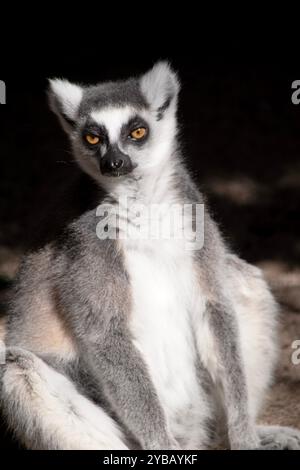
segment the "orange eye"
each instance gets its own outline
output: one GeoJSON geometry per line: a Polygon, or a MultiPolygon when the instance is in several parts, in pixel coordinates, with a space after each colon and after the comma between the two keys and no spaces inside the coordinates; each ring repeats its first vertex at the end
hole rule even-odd
{"type": "Polygon", "coordinates": [[[95,145],[99,143],[100,142],[100,138],[97,136],[90,134],[86,134],[85,136],[85,140],[91,145],[95,145]]]}
{"type": "Polygon", "coordinates": [[[134,130],[130,133],[130,137],[135,140],[139,140],[143,138],[146,134],[146,132],[147,132],[145,127],[140,127],[134,130]]]}

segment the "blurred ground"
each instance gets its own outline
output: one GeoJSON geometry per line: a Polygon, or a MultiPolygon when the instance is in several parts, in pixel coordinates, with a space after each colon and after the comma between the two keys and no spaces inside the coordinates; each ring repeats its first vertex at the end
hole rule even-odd
{"type": "MultiPolygon", "coordinates": [[[[180,112],[183,148],[195,179],[208,196],[209,205],[226,238],[236,252],[245,259],[262,267],[281,306],[281,358],[276,377],[276,382],[270,393],[262,418],[264,422],[300,426],[300,365],[296,366],[291,364],[292,342],[300,337],[300,108],[290,104],[290,85],[293,79],[299,78],[283,72],[279,67],[259,68],[220,69],[216,66],[205,68],[175,63],[182,77],[183,87],[180,112]]],[[[95,193],[95,185],[80,175],[70,155],[67,141],[55,120],[48,110],[44,92],[46,81],[42,80],[12,93],[6,109],[0,108],[0,287],[0,313],[5,313],[6,280],[13,279],[22,253],[55,235],[56,229],[88,206],[95,193]]],[[[105,78],[123,77],[132,71],[122,65],[104,76],[69,74],[67,78],[91,82],[105,78]]]]}
{"type": "Polygon", "coordinates": [[[265,275],[273,289],[281,307],[281,345],[280,362],[277,370],[275,383],[271,390],[267,401],[266,406],[261,418],[262,422],[270,424],[277,424],[294,426],[300,429],[300,365],[294,365],[290,357],[295,350],[291,348],[291,344],[296,340],[300,340],[300,269],[289,269],[285,266],[274,263],[262,263],[260,267],[264,268],[265,275]]]}

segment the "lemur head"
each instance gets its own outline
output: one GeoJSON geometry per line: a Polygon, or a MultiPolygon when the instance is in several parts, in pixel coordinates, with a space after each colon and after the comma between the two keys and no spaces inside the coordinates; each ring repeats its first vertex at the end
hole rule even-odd
{"type": "Polygon", "coordinates": [[[70,136],[75,156],[82,169],[100,182],[115,177],[125,178],[129,175],[139,177],[152,170],[159,171],[160,166],[170,158],[176,141],[176,113],[179,84],[176,75],[166,62],[158,62],[150,71],[138,78],[131,78],[124,81],[108,82],[86,87],[71,83],[65,80],[56,79],[50,80],[50,89],[49,93],[51,107],[59,117],[63,127],[70,136]]]}

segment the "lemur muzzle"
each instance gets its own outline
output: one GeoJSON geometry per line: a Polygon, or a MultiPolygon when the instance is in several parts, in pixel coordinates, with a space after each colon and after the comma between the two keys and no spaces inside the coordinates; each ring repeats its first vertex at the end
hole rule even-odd
{"type": "Polygon", "coordinates": [[[116,147],[110,147],[104,156],[100,160],[100,170],[103,175],[114,176],[126,175],[132,171],[135,167],[132,162],[129,156],[121,152],[119,148],[115,146],[116,147]]]}

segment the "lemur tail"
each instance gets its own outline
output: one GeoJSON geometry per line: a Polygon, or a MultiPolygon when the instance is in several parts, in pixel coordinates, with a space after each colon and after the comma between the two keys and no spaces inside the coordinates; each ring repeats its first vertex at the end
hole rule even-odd
{"type": "Polygon", "coordinates": [[[125,438],[117,424],[105,411],[77,391],[74,384],[66,377],[49,366],[41,359],[30,352],[17,348],[7,348],[6,353],[5,363],[0,364],[0,399],[3,412],[9,426],[28,449],[93,450],[126,450],[125,438]]]}

